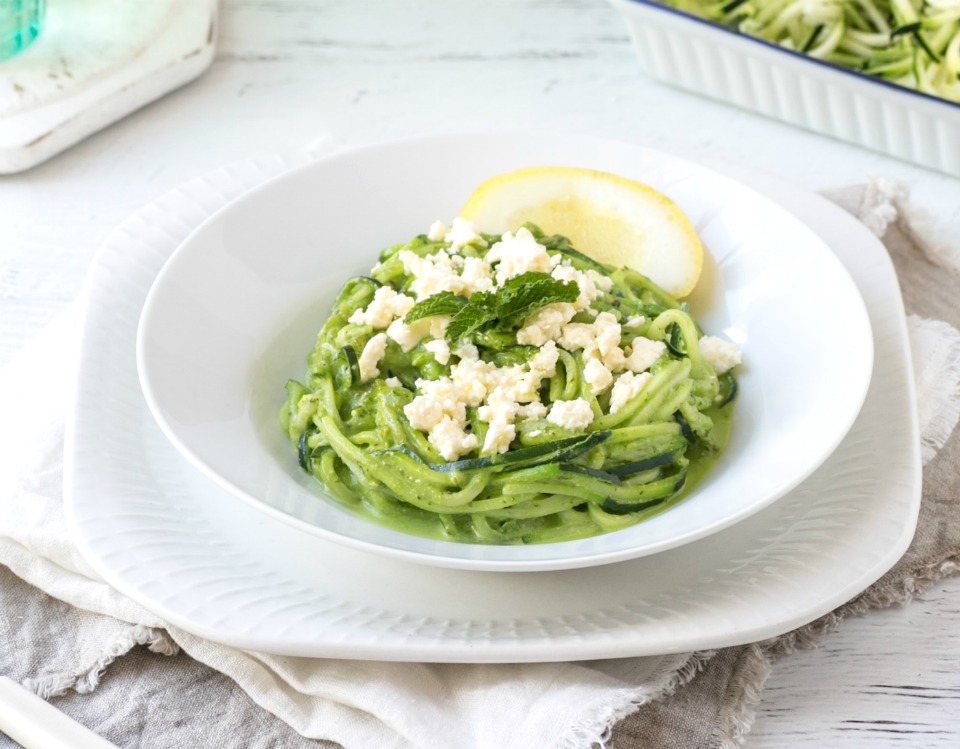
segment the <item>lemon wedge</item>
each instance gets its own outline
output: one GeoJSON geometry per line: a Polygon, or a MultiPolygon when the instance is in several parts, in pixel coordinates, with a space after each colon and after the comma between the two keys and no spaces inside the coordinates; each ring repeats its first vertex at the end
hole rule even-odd
{"type": "Polygon", "coordinates": [[[702,243],[688,218],[672,200],[648,185],[608,173],[575,167],[542,166],[522,168],[487,179],[474,190],[460,211],[461,216],[474,222],[482,231],[496,233],[515,230],[525,222],[533,222],[547,234],[561,234],[569,238],[574,248],[603,263],[635,269],[678,298],[691,293],[699,278],[703,262],[702,243]]]}

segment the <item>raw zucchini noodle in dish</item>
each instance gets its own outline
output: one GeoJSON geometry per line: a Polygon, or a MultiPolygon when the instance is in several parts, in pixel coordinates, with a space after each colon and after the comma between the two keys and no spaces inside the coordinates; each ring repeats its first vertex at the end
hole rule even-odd
{"type": "Polygon", "coordinates": [[[733,30],[771,42],[800,53],[960,104],[960,0],[725,0],[661,0],[664,4],[715,22],[733,30]]]}
{"type": "Polygon", "coordinates": [[[343,286],[309,356],[305,382],[290,381],[279,421],[299,453],[299,462],[342,504],[383,525],[432,538],[486,544],[528,544],[576,539],[630,526],[677,502],[703,474],[726,444],[737,384],[731,370],[741,361],[738,349],[725,339],[705,335],[685,307],[637,271],[606,266],[577,251],[563,235],[546,236],[531,223],[500,235],[482,234],[469,222],[458,218],[448,227],[438,222],[408,243],[385,248],[370,275],[352,278],[343,286]]]}

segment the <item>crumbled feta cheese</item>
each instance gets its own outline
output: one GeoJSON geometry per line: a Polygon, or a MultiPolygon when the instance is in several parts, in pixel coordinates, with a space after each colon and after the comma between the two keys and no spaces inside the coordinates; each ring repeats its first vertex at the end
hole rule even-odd
{"type": "Polygon", "coordinates": [[[624,368],[624,352],[619,346],[621,331],[621,327],[615,316],[608,312],[600,312],[592,323],[569,323],[563,327],[558,341],[561,347],[569,351],[582,350],[585,362],[598,357],[612,371],[618,371],[624,368]]]}
{"type": "Polygon", "coordinates": [[[452,226],[445,236],[445,241],[451,242],[451,250],[454,250],[465,245],[473,243],[486,247],[486,243],[480,235],[478,227],[473,223],[465,219],[457,217],[453,221],[452,226]]]}
{"type": "Polygon", "coordinates": [[[409,287],[416,295],[418,301],[441,291],[451,291],[457,293],[458,288],[462,285],[459,275],[453,267],[450,255],[442,251],[422,257],[409,250],[401,250],[398,255],[403,265],[404,272],[414,277],[409,287]]]}
{"type": "Polygon", "coordinates": [[[483,259],[472,257],[463,257],[457,256],[462,262],[462,268],[460,277],[462,282],[462,295],[469,297],[473,292],[487,291],[493,288],[493,280],[491,276],[492,269],[490,263],[483,259]]]}
{"type": "Polygon", "coordinates": [[[402,250],[399,254],[405,272],[413,277],[410,284],[410,288],[420,300],[442,291],[447,291],[468,296],[476,291],[486,291],[493,287],[490,264],[481,258],[465,258],[459,255],[451,255],[442,250],[422,257],[409,250],[402,250]]]}
{"type": "Polygon", "coordinates": [[[628,371],[620,375],[615,382],[611,392],[609,409],[610,413],[616,413],[641,392],[652,376],[649,372],[638,374],[628,371]]]}
{"type": "Polygon", "coordinates": [[[444,365],[448,363],[450,359],[451,353],[449,346],[446,340],[442,338],[438,338],[429,341],[424,344],[424,348],[433,354],[435,359],[439,364],[444,365]]]}
{"type": "Polygon", "coordinates": [[[562,302],[546,305],[539,308],[526,318],[517,334],[517,343],[524,345],[542,346],[549,340],[559,340],[564,325],[568,324],[576,313],[576,309],[572,304],[562,302]]]}
{"type": "Polygon", "coordinates": [[[457,349],[453,352],[459,359],[470,359],[474,360],[479,359],[479,351],[477,347],[468,341],[464,341],[459,344],[457,349]]]}
{"type": "Polygon", "coordinates": [[[441,455],[446,461],[454,460],[476,448],[478,444],[476,435],[466,432],[462,424],[445,415],[441,419],[437,425],[433,427],[428,436],[428,441],[441,455]]]}
{"type": "Polygon", "coordinates": [[[467,405],[474,406],[480,405],[491,391],[495,388],[499,380],[497,368],[493,363],[483,361],[478,358],[461,358],[461,360],[451,368],[451,377],[454,385],[467,405]]]}
{"type": "Polygon", "coordinates": [[[613,373],[598,359],[591,359],[584,365],[584,378],[591,387],[591,392],[595,395],[601,393],[613,383],[613,373]]]}
{"type": "Polygon", "coordinates": [[[444,223],[438,220],[431,225],[427,234],[428,239],[435,242],[444,241],[448,230],[444,223]]]}
{"type": "Polygon", "coordinates": [[[486,260],[491,263],[497,262],[496,279],[498,284],[502,284],[508,279],[529,271],[550,272],[558,261],[549,255],[545,247],[537,242],[534,236],[525,228],[521,227],[516,233],[506,232],[502,235],[501,240],[493,245],[486,256],[486,260]]]}
{"type": "Polygon", "coordinates": [[[489,424],[485,437],[482,452],[489,454],[506,452],[516,435],[516,428],[514,424],[500,421],[496,421],[489,424]]]}
{"type": "Polygon", "coordinates": [[[529,363],[530,370],[539,373],[542,377],[553,377],[556,373],[556,367],[559,357],[559,351],[556,344],[553,340],[548,340],[542,344],[540,350],[531,359],[529,363]]]}
{"type": "Polygon", "coordinates": [[[520,402],[530,402],[538,399],[538,392],[541,381],[545,375],[542,371],[525,369],[522,365],[515,365],[510,367],[497,369],[498,381],[497,387],[515,401],[520,402]]]}
{"type": "Polygon", "coordinates": [[[591,406],[587,401],[581,398],[571,400],[554,402],[547,417],[548,421],[564,428],[574,430],[585,429],[591,422],[594,416],[591,406]]]}
{"type": "Polygon", "coordinates": [[[498,386],[487,396],[486,403],[478,408],[477,417],[489,424],[482,449],[484,453],[502,453],[507,451],[516,434],[514,422],[518,413],[519,405],[506,390],[498,386]]]}
{"type": "Polygon", "coordinates": [[[377,366],[385,352],[387,344],[387,336],[383,333],[378,333],[369,339],[365,345],[358,361],[361,379],[362,382],[366,382],[376,377],[380,374],[379,370],[377,366]]]}
{"type": "Polygon", "coordinates": [[[451,315],[435,315],[417,320],[408,325],[401,319],[394,320],[389,326],[386,331],[387,336],[398,343],[404,352],[408,352],[422,340],[427,337],[436,338],[443,338],[447,326],[451,319],[451,315]]]}
{"type": "Polygon", "coordinates": [[[390,377],[385,379],[385,384],[390,387],[395,388],[403,387],[402,382],[396,377],[390,377]]]}
{"type": "Polygon", "coordinates": [[[627,329],[634,329],[643,325],[646,320],[644,316],[640,315],[634,315],[627,318],[627,320],[622,323],[622,328],[627,329]]]}
{"type": "Polygon", "coordinates": [[[612,286],[612,280],[592,270],[580,271],[570,265],[560,264],[553,269],[551,276],[556,279],[563,281],[572,281],[576,283],[579,289],[579,297],[572,303],[577,310],[586,309],[603,291],[608,291],[612,286]]]}
{"type": "MultiPolygon", "coordinates": [[[[542,379],[555,375],[559,352],[555,342],[549,340],[530,360],[528,365],[518,364],[507,367],[497,367],[494,363],[481,360],[475,345],[462,343],[453,353],[460,359],[451,366],[451,375],[434,381],[418,380],[416,384],[421,393],[403,410],[413,427],[431,434],[446,415],[466,431],[466,407],[478,407],[477,416],[488,424],[483,450],[487,454],[506,451],[516,435],[514,423],[517,419],[544,418],[547,409],[539,400],[539,389],[542,379]]],[[[438,350],[447,345],[445,341],[431,341],[423,345],[429,350],[438,350]]],[[[445,352],[448,357],[452,354],[447,346],[445,352]]]]}
{"type": "Polygon", "coordinates": [[[362,325],[369,325],[375,329],[386,329],[396,318],[405,316],[414,305],[415,300],[408,296],[400,294],[388,286],[381,286],[376,290],[374,297],[365,310],[357,310],[349,317],[349,322],[362,325]]]}
{"type": "Polygon", "coordinates": [[[646,371],[666,352],[666,344],[661,341],[655,341],[639,336],[633,339],[630,352],[627,356],[625,362],[626,368],[636,373],[646,371]]]}
{"type": "Polygon", "coordinates": [[[735,344],[720,338],[712,336],[705,336],[699,339],[700,355],[714,370],[718,374],[723,374],[741,363],[741,355],[735,344]]]}
{"type": "Polygon", "coordinates": [[[444,377],[437,380],[418,379],[415,384],[421,393],[402,409],[413,427],[421,431],[428,432],[438,425],[445,415],[460,424],[466,424],[466,406],[453,382],[448,378],[444,377]]]}
{"type": "Polygon", "coordinates": [[[545,405],[537,401],[519,406],[516,413],[516,420],[539,419],[544,418],[547,413],[547,409],[545,405]]]}

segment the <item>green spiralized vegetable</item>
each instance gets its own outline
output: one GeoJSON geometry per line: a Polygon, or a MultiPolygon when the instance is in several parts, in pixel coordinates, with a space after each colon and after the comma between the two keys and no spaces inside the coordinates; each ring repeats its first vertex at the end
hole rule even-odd
{"type": "MultiPolygon", "coordinates": [[[[422,342],[406,352],[392,339],[378,365],[381,374],[363,383],[358,374],[357,354],[378,331],[348,318],[368,305],[381,284],[403,292],[411,282],[397,256],[404,249],[426,257],[449,245],[420,235],[407,244],[387,248],[369,277],[350,278],[341,290],[309,356],[306,381],[287,383],[288,396],[280,414],[281,426],[297,449],[301,466],[317,478],[332,497],[369,519],[415,534],[462,542],[493,544],[531,544],[580,538],[634,525],[678,501],[713,462],[726,443],[736,383],[730,372],[719,376],[699,354],[700,328],[681,304],[638,272],[604,266],[575,251],[562,236],[545,237],[535,226],[527,225],[539,242],[580,270],[591,269],[611,278],[613,285],[573,321],[588,321],[601,310],[614,315],[619,322],[643,316],[643,322],[623,331],[621,347],[640,335],[671,343],[650,369],[652,377],[638,393],[614,414],[609,409],[610,388],[594,396],[584,376],[583,352],[560,350],[555,374],[542,382],[539,396],[548,409],[555,400],[586,399],[596,416],[586,429],[567,429],[540,417],[517,421],[515,438],[505,453],[481,454],[480,448],[447,462],[403,413],[416,396],[418,378],[433,380],[449,374],[452,362],[441,364],[422,342]]],[[[527,363],[540,349],[516,343],[516,332],[523,322],[493,319],[467,336],[477,347],[481,359],[503,366],[527,363]]],[[[444,292],[419,304],[411,319],[431,310],[450,312],[468,307],[468,300],[444,292]]],[[[469,306],[487,302],[490,309],[527,308],[529,294],[494,300],[490,293],[486,297],[470,296],[469,306]]],[[[554,296],[564,293],[546,273],[524,274],[554,296]]],[[[470,427],[481,439],[487,424],[478,418],[477,408],[467,408],[470,427]]],[[[460,253],[483,257],[486,247],[467,246],[460,253]]],[[[501,237],[484,234],[489,248],[501,237]]]]}
{"type": "Polygon", "coordinates": [[[813,57],[871,75],[954,102],[960,102],[960,2],[956,0],[722,0],[663,0],[664,4],[813,57]]]}

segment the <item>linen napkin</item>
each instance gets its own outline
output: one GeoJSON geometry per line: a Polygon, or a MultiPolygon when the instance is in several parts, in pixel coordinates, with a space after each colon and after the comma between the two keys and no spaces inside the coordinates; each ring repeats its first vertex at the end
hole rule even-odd
{"type": "Polygon", "coordinates": [[[950,254],[921,243],[922,219],[904,220],[906,200],[896,185],[875,179],[867,190],[855,189],[831,197],[858,212],[884,236],[903,284],[917,369],[925,457],[924,504],[916,540],[904,559],[878,583],[845,607],[796,632],[767,642],[713,652],[576,664],[467,665],[382,663],[276,657],[233,650],[174,628],[104,584],[69,542],[62,512],[63,417],[70,385],[71,344],[77,339],[74,308],[39,336],[0,377],[0,538],[0,586],[0,668],[119,746],[321,746],[332,740],[346,747],[585,747],[606,743],[609,747],[738,746],[746,735],[767,674],[777,658],[837,627],[844,616],[903,601],[956,567],[960,538],[945,498],[960,487],[960,442],[953,433],[960,407],[960,320],[943,267],[950,254]]]}

